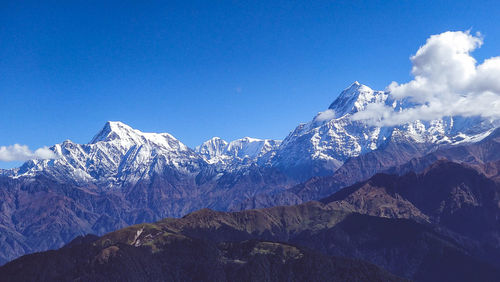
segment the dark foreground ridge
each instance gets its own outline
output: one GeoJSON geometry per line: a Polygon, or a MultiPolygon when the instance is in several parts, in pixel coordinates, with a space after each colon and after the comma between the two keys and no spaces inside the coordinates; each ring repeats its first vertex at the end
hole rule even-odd
{"type": "Polygon", "coordinates": [[[385,269],[399,276],[422,281],[492,281],[500,279],[500,272],[492,266],[471,256],[459,241],[449,236],[441,234],[431,226],[404,219],[388,219],[334,210],[319,202],[310,202],[302,205],[229,213],[203,209],[178,219],[168,218],[153,224],[140,224],[116,231],[100,237],[86,236],[56,251],[50,251],[24,256],[0,268],[0,277],[9,281],[53,281],[57,280],[98,281],[120,280],[125,281],[199,281],[399,281],[403,279],[388,273],[385,269]]]}
{"type": "Polygon", "coordinates": [[[2,271],[2,276],[12,281],[135,281],[309,281],[399,281],[403,280],[371,264],[358,260],[328,256],[281,243],[252,240],[248,241],[217,243],[180,235],[165,233],[146,246],[138,247],[122,242],[97,241],[93,244],[80,244],[53,252],[38,253],[21,258],[18,262],[7,264],[2,271]],[[24,265],[30,265],[28,270],[24,265]]]}

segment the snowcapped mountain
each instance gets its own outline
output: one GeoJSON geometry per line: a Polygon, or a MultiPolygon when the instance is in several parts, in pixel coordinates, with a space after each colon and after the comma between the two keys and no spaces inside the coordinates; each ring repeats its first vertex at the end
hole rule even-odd
{"type": "Polygon", "coordinates": [[[161,173],[167,166],[187,175],[196,173],[204,163],[203,159],[192,150],[168,133],[144,133],[120,122],[107,122],[101,131],[87,144],[77,144],[67,140],[50,148],[60,157],[53,160],[32,160],[25,163],[16,173],[17,177],[34,175],[39,172],[47,173],[62,181],[70,181],[79,183],[90,182],[106,186],[113,186],[122,183],[134,183],[141,179],[147,178],[155,173],[161,173]]]}
{"type": "Polygon", "coordinates": [[[245,163],[251,163],[255,162],[264,155],[277,149],[281,143],[281,140],[263,139],[259,139],[247,137],[228,142],[218,137],[215,137],[206,141],[200,146],[196,147],[195,151],[201,155],[208,163],[217,165],[223,168],[227,168],[232,165],[237,165],[245,163]]]}
{"type": "Polygon", "coordinates": [[[109,120],[88,144],[78,144],[68,140],[55,145],[50,148],[59,158],[51,160],[30,160],[15,170],[4,170],[1,174],[16,177],[29,177],[41,173],[50,175],[59,181],[81,184],[90,183],[105,187],[113,187],[134,184],[141,180],[147,180],[156,175],[161,175],[168,169],[192,179],[202,172],[203,177],[213,177],[219,172],[238,170],[256,162],[258,158],[269,152],[276,150],[281,141],[266,139],[258,139],[247,137],[228,142],[216,137],[205,142],[194,150],[188,147],[168,133],[144,133],[123,123],[109,120]]]}
{"type": "Polygon", "coordinates": [[[395,100],[385,91],[375,91],[365,85],[355,82],[341,93],[328,109],[317,114],[310,122],[300,125],[287,136],[273,156],[267,161],[273,166],[288,172],[288,174],[303,180],[313,176],[332,174],[338,168],[349,158],[355,157],[377,149],[389,142],[422,144],[430,151],[444,145],[454,145],[466,142],[476,142],[485,137],[500,125],[500,121],[483,120],[478,118],[449,117],[437,120],[425,121],[417,120],[413,122],[393,127],[370,125],[361,121],[356,121],[351,118],[356,113],[362,111],[371,103],[382,103],[393,108],[398,111],[412,105],[406,101],[395,100]]]}

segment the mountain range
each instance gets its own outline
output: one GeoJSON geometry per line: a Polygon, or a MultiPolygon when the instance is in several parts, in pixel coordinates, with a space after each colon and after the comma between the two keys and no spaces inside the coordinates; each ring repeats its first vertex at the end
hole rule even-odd
{"type": "MultiPolygon", "coordinates": [[[[289,229],[266,223],[255,232],[240,226],[231,228],[247,231],[253,235],[238,236],[225,224],[223,230],[236,236],[235,240],[218,240],[199,243],[219,254],[212,262],[223,268],[220,275],[229,281],[235,269],[222,267],[229,256],[238,256],[237,261],[250,259],[253,248],[268,248],[272,241],[279,245],[280,250],[289,248],[304,255],[306,261],[316,260],[318,256],[326,256],[330,264],[345,263],[339,256],[363,260],[363,269],[374,271],[384,277],[402,277],[420,280],[436,280],[438,270],[431,267],[431,261],[425,260],[429,253],[396,245],[392,254],[383,253],[384,237],[396,235],[381,231],[387,225],[422,234],[412,238],[428,250],[442,245],[441,255],[451,253],[461,266],[469,261],[475,269],[483,269],[488,277],[495,277],[500,243],[498,216],[500,168],[500,121],[469,117],[449,117],[428,121],[416,121],[396,126],[380,126],[354,120],[352,116],[373,103],[382,103],[398,111],[412,106],[411,101],[394,99],[388,92],[373,90],[357,81],[341,92],[326,110],[318,113],[311,121],[299,125],[283,140],[259,139],[247,137],[232,141],[215,137],[192,149],[168,133],[145,133],[120,122],[109,122],[86,144],[78,144],[68,140],[50,147],[56,158],[28,161],[18,168],[0,171],[0,265],[28,253],[63,247],[76,237],[91,233],[99,236],[130,225],[158,221],[168,217],[181,217],[200,209],[211,208],[202,212],[209,222],[221,217],[249,217],[253,212],[229,213],[216,212],[269,208],[255,212],[276,212],[275,219],[267,218],[263,222],[287,221],[290,213],[311,216],[305,209],[314,208],[318,217],[343,218],[321,232],[310,226],[293,227],[294,232],[284,231],[273,233],[276,228],[289,229]],[[333,235],[330,246],[309,244],[307,235],[320,240],[333,235]],[[355,232],[376,232],[372,248],[365,245],[367,239],[355,232]],[[243,246],[251,252],[234,254],[230,250],[243,246]],[[365,224],[375,229],[357,230],[354,226],[365,224]],[[398,265],[398,254],[409,256],[398,265]],[[289,209],[270,208],[288,204],[289,209]]],[[[206,226],[202,226],[197,236],[180,231],[173,232],[185,238],[175,244],[204,240],[213,233],[225,237],[206,226]]],[[[97,237],[82,245],[93,246],[91,251],[82,250],[82,256],[94,256],[105,249],[97,237]]],[[[75,246],[62,248],[56,255],[65,257],[70,248],[83,248],[75,246]]],[[[116,239],[113,244],[131,245],[129,241],[116,239]]],[[[134,253],[125,247],[124,259],[134,253]]],[[[160,221],[158,229],[171,231],[160,221]]],[[[151,253],[145,252],[143,257],[149,262],[151,253]]],[[[169,224],[183,219],[168,219],[169,224]]]]}
{"type": "Polygon", "coordinates": [[[298,125],[284,140],[259,139],[247,137],[229,142],[215,137],[192,149],[188,147],[168,133],[144,133],[120,122],[107,122],[88,144],[77,144],[68,140],[50,148],[59,158],[52,160],[34,160],[27,162],[20,168],[2,171],[3,175],[17,177],[33,176],[41,172],[49,174],[57,180],[78,183],[92,183],[104,187],[114,187],[137,183],[167,169],[188,176],[197,174],[209,167],[216,172],[213,176],[241,169],[253,164],[263,167],[278,168],[292,178],[303,181],[315,176],[330,174],[341,166],[347,160],[385,147],[392,143],[411,144],[418,147],[421,154],[435,150],[438,146],[455,145],[480,141],[500,125],[500,121],[475,118],[451,117],[428,121],[417,121],[393,127],[381,126],[372,126],[366,123],[351,119],[354,114],[363,110],[371,103],[384,103],[398,110],[406,109],[408,102],[395,100],[386,92],[375,91],[364,85],[356,82],[341,93],[326,111],[318,113],[310,122],[298,125]]]}
{"type": "Polygon", "coordinates": [[[167,218],[153,224],[139,224],[98,237],[94,236],[80,237],[59,250],[28,255],[13,261],[0,268],[0,274],[15,281],[90,280],[112,281],[119,277],[124,280],[185,280],[215,280],[228,281],[242,279],[272,281],[280,280],[297,281],[310,280],[333,281],[402,281],[406,278],[419,281],[496,281],[500,276],[499,221],[498,223],[500,183],[491,180],[472,168],[450,161],[438,161],[420,174],[411,173],[401,176],[378,174],[366,181],[341,190],[327,198],[298,205],[236,212],[222,212],[204,209],[189,214],[181,218],[167,218]]]}

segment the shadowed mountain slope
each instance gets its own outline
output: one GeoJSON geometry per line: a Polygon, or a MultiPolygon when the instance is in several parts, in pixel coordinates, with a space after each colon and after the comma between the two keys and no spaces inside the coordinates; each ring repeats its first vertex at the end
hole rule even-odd
{"type": "MultiPolygon", "coordinates": [[[[368,276],[372,280],[390,280],[395,278],[375,267],[358,261],[335,258],[338,256],[364,260],[373,263],[398,275],[421,281],[466,281],[475,278],[485,281],[492,281],[500,277],[500,272],[489,264],[470,255],[467,245],[460,241],[462,237],[443,233],[433,226],[420,224],[410,220],[381,218],[334,210],[318,202],[310,202],[303,205],[228,213],[204,209],[190,214],[180,219],[168,218],[153,224],[141,224],[110,233],[92,242],[76,243],[59,250],[29,255],[13,261],[0,268],[0,275],[27,280],[38,275],[52,279],[59,277],[85,277],[90,271],[94,275],[112,275],[114,269],[120,268],[124,276],[139,267],[146,269],[151,280],[163,277],[163,270],[175,266],[176,279],[188,280],[197,278],[192,276],[212,270],[211,275],[220,275],[222,280],[229,279],[234,271],[242,271],[243,279],[256,280],[268,278],[248,276],[251,271],[260,271],[274,280],[284,277],[291,279],[322,280],[326,277],[314,272],[334,271],[328,280],[363,280],[368,276]],[[191,269],[191,273],[184,277],[183,269],[191,269]],[[303,269],[301,265],[311,265],[311,269],[303,269]],[[308,276],[299,276],[305,270],[308,276]],[[282,269],[275,272],[270,269],[282,269]]],[[[138,275],[137,280],[145,279],[138,275]]]]}
{"type": "Polygon", "coordinates": [[[419,174],[411,172],[401,176],[382,174],[377,174],[368,180],[343,189],[321,201],[334,209],[339,209],[387,218],[409,218],[421,222],[427,222],[441,226],[472,240],[476,246],[472,249],[482,257],[500,265],[500,183],[488,177],[472,166],[442,160],[435,163],[419,174]]]}

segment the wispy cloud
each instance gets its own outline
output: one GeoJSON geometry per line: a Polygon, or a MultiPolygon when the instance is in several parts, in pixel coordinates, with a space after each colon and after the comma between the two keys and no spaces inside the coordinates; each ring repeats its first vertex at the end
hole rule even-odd
{"type": "Polygon", "coordinates": [[[15,161],[24,161],[32,159],[55,159],[59,157],[51,150],[47,147],[43,147],[36,150],[34,152],[30,150],[28,146],[17,144],[7,146],[0,146],[0,161],[4,161],[8,162],[15,161]]]}
{"type": "Polygon", "coordinates": [[[405,99],[414,104],[414,106],[401,111],[396,111],[391,107],[381,104],[373,104],[368,106],[365,111],[359,112],[353,116],[353,120],[363,120],[369,123],[379,125],[396,125],[417,120],[429,120],[441,118],[447,116],[478,116],[495,119],[500,118],[500,57],[492,57],[480,64],[471,56],[471,52],[483,45],[483,39],[480,33],[473,35],[468,31],[448,31],[428,38],[425,45],[421,46],[414,56],[410,58],[412,62],[412,74],[415,78],[408,83],[400,84],[393,82],[386,88],[394,99],[405,99]]]}

